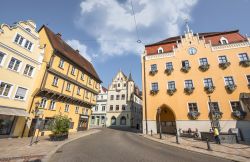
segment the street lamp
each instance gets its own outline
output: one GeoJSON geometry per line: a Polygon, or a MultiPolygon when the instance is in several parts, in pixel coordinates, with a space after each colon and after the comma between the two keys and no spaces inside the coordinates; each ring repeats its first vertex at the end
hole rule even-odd
{"type": "Polygon", "coordinates": [[[218,118],[217,118],[215,113],[216,113],[213,105],[211,101],[211,97],[212,96],[208,95],[209,101],[209,105],[211,116],[211,126],[212,128],[217,127],[218,127],[219,131],[220,130],[220,126],[218,118]]]}
{"type": "Polygon", "coordinates": [[[162,128],[160,116],[161,114],[161,108],[158,108],[157,111],[158,115],[159,129],[160,133],[159,131],[160,135],[160,139],[162,139],[162,128]]]}

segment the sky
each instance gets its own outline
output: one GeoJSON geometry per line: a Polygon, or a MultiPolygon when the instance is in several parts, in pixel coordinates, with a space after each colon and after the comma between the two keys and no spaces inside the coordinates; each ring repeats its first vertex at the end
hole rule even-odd
{"type": "Polygon", "coordinates": [[[93,64],[101,79],[106,87],[112,82],[112,79],[119,70],[121,70],[128,75],[131,71],[133,79],[141,89],[141,55],[144,50],[144,45],[156,42],[167,38],[171,36],[176,36],[185,32],[185,21],[188,20],[189,25],[194,33],[201,32],[208,32],[225,31],[239,29],[243,35],[248,34],[250,37],[250,22],[248,18],[250,5],[250,0],[131,0],[113,0],[44,0],[40,1],[32,0],[6,0],[0,4],[0,23],[12,24],[18,21],[31,19],[36,22],[38,29],[44,24],[50,28],[56,33],[61,33],[64,40],[74,48],[80,50],[80,53],[93,64]],[[141,39],[141,43],[136,42],[141,39]]]}

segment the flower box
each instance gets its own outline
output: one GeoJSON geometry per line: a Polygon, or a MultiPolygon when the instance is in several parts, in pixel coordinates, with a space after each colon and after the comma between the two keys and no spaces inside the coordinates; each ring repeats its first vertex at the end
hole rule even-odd
{"type": "Polygon", "coordinates": [[[189,66],[183,66],[181,69],[181,71],[186,73],[192,68],[189,66]]]}
{"type": "Polygon", "coordinates": [[[193,92],[195,88],[193,87],[186,87],[185,89],[184,87],[184,92],[188,94],[194,93],[193,92]]]}
{"type": "Polygon", "coordinates": [[[235,110],[237,111],[233,111],[232,114],[232,116],[239,120],[243,120],[247,114],[245,111],[235,110]]]}
{"type": "Polygon", "coordinates": [[[209,115],[209,116],[212,120],[213,119],[217,120],[222,118],[223,113],[219,111],[214,111],[213,114],[210,110],[209,115]]]}
{"type": "Polygon", "coordinates": [[[159,90],[151,90],[150,93],[152,95],[156,95],[157,94],[159,90]]]}
{"type": "Polygon", "coordinates": [[[234,84],[230,84],[232,85],[226,85],[225,87],[228,92],[233,92],[236,88],[237,86],[234,84]]]}
{"type": "Polygon", "coordinates": [[[175,89],[169,89],[168,88],[167,93],[172,96],[176,91],[176,87],[175,89]]]}
{"type": "Polygon", "coordinates": [[[174,69],[172,68],[166,68],[165,71],[166,74],[169,75],[173,72],[174,69]]]}
{"type": "Polygon", "coordinates": [[[219,63],[219,67],[223,69],[225,69],[231,65],[231,63],[229,62],[222,62],[224,63],[219,63]]]}
{"type": "Polygon", "coordinates": [[[242,62],[241,60],[239,64],[244,67],[249,67],[250,65],[250,60],[243,60],[242,62]]]}
{"type": "Polygon", "coordinates": [[[215,86],[205,86],[204,89],[207,93],[213,93],[215,89],[215,86]]]}
{"type": "Polygon", "coordinates": [[[201,71],[207,71],[209,69],[210,65],[208,64],[203,64],[205,65],[200,65],[199,68],[201,71]]]}
{"type": "Polygon", "coordinates": [[[148,73],[151,75],[155,75],[158,71],[159,70],[152,70],[148,73]]]}
{"type": "Polygon", "coordinates": [[[193,120],[199,119],[198,118],[200,115],[201,114],[197,111],[192,111],[188,113],[188,117],[193,120]]]}

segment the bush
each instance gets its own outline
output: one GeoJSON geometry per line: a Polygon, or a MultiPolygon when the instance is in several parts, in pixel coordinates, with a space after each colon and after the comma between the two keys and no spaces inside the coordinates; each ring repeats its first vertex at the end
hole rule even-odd
{"type": "Polygon", "coordinates": [[[55,116],[54,119],[49,126],[49,130],[53,133],[53,135],[57,136],[68,134],[68,133],[70,126],[70,120],[67,116],[57,115],[59,116],[55,116]]]}

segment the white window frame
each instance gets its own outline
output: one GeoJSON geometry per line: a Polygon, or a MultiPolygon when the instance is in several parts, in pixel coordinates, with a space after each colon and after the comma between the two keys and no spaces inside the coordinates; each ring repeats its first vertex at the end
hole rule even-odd
{"type": "Polygon", "coordinates": [[[39,107],[40,108],[46,109],[47,105],[47,100],[48,102],[47,98],[43,97],[41,100],[39,107]],[[41,101],[45,100],[45,104],[43,104],[43,102],[41,101]],[[43,107],[43,105],[44,105],[44,106],[43,107]]]}
{"type": "Polygon", "coordinates": [[[76,68],[73,66],[72,65],[71,74],[71,75],[75,75],[76,68]]]}
{"type": "Polygon", "coordinates": [[[70,112],[69,111],[69,104],[65,104],[64,112],[70,112]],[[68,111],[66,111],[66,110],[67,110],[68,111]]]}
{"type": "Polygon", "coordinates": [[[55,110],[56,104],[57,103],[53,100],[51,100],[49,110],[55,110]]]}
{"type": "Polygon", "coordinates": [[[4,65],[6,58],[7,54],[3,52],[0,51],[1,54],[3,54],[3,58],[1,62],[0,63],[0,67],[4,66],[4,65]]]}
{"type": "Polygon", "coordinates": [[[158,54],[160,54],[164,53],[164,51],[162,47],[159,47],[157,51],[158,54]]]}
{"type": "Polygon", "coordinates": [[[168,84],[169,86],[169,82],[174,82],[175,88],[176,89],[177,89],[176,86],[176,82],[172,80],[168,81],[167,82],[167,91],[169,88],[168,84]]]}
{"type": "Polygon", "coordinates": [[[26,39],[20,34],[18,33],[16,33],[15,38],[14,36],[13,42],[18,45],[24,47],[24,43],[26,39]],[[16,43],[15,41],[16,37],[17,37],[18,34],[20,37],[17,41],[16,43]],[[19,44],[21,38],[23,38],[23,40],[21,44],[19,44]]]}
{"type": "Polygon", "coordinates": [[[186,86],[185,81],[190,80],[192,81],[193,87],[191,88],[195,88],[194,81],[191,79],[186,79],[188,80],[184,80],[184,88],[189,88],[187,87],[186,86]]]}
{"type": "Polygon", "coordinates": [[[75,109],[75,114],[79,114],[79,106],[76,106],[75,109]]]}
{"type": "Polygon", "coordinates": [[[81,76],[81,80],[84,80],[84,73],[82,71],[81,76]]]}
{"type": "Polygon", "coordinates": [[[26,63],[25,69],[24,67],[23,73],[25,76],[32,77],[34,76],[35,67],[31,66],[33,65],[27,64],[26,63]],[[26,67],[27,66],[29,66],[27,73],[28,74],[24,74],[26,67]],[[33,68],[32,74],[30,75],[28,75],[31,67],[33,68]]]}
{"type": "MultiPolygon", "coordinates": [[[[2,84],[2,82],[7,84],[11,85],[9,92],[7,96],[1,95],[0,96],[0,97],[9,98],[10,98],[10,97],[12,93],[13,87],[14,89],[14,84],[13,84],[3,81],[0,80],[0,84],[2,84]]],[[[7,87],[3,88],[6,89],[6,88],[7,87]]],[[[3,90],[3,92],[4,92],[4,91],[3,90]]]]}
{"type": "Polygon", "coordinates": [[[197,112],[200,112],[198,104],[198,102],[194,102],[190,101],[192,102],[187,102],[187,106],[188,112],[190,112],[189,109],[189,103],[196,103],[197,105],[197,112]]]}
{"type": "Polygon", "coordinates": [[[225,86],[230,85],[226,83],[225,77],[231,77],[233,81],[234,84],[232,85],[236,85],[236,81],[234,77],[232,76],[225,76],[223,77],[224,83],[225,86]]]}
{"type": "Polygon", "coordinates": [[[229,44],[228,39],[224,38],[226,37],[221,37],[220,40],[221,45],[224,45],[229,44]],[[223,43],[223,41],[226,41],[226,44],[223,43]]]}
{"type": "Polygon", "coordinates": [[[238,55],[239,61],[245,61],[249,60],[249,57],[247,52],[242,52],[244,53],[239,53],[238,55]],[[240,55],[243,55],[241,54],[245,54],[247,59],[245,60],[240,60],[240,55]]]}
{"type": "Polygon", "coordinates": [[[18,86],[16,90],[16,92],[13,98],[13,99],[18,100],[25,101],[27,97],[28,91],[28,89],[24,87],[18,86]],[[27,90],[26,91],[25,95],[23,99],[16,98],[16,94],[18,90],[18,88],[22,88],[27,90]]]}
{"type": "MultiPolygon", "coordinates": [[[[221,112],[221,104],[217,101],[212,101],[212,103],[215,102],[217,102],[219,107],[219,111],[221,112]]],[[[207,103],[208,112],[210,112],[210,108],[209,101],[207,103]]]]}
{"type": "Polygon", "coordinates": [[[78,87],[77,90],[77,95],[80,95],[81,89],[81,87],[78,87]]]}
{"type": "Polygon", "coordinates": [[[16,72],[20,72],[22,65],[22,61],[18,59],[14,58],[16,57],[11,57],[11,58],[8,64],[7,68],[12,71],[16,72]],[[20,61],[20,62],[19,66],[17,70],[18,71],[14,70],[14,68],[16,64],[16,60],[20,61]],[[11,63],[12,58],[15,59],[15,60],[14,64],[12,68],[13,69],[9,68],[10,61],[11,63]]]}
{"type": "Polygon", "coordinates": [[[66,91],[72,91],[70,90],[71,88],[71,83],[67,82],[66,89],[66,91]]]}
{"type": "Polygon", "coordinates": [[[229,62],[229,60],[227,56],[225,55],[220,55],[217,57],[219,64],[221,63],[225,63],[229,62]],[[220,57],[225,57],[226,58],[226,62],[221,62],[219,58],[220,57]]]}
{"type": "Polygon", "coordinates": [[[58,82],[59,78],[56,76],[54,76],[52,84],[54,86],[58,86],[58,82]]]}
{"type": "Polygon", "coordinates": [[[60,58],[59,64],[58,67],[64,69],[64,63],[65,63],[64,59],[60,58]]]}
{"type": "Polygon", "coordinates": [[[243,106],[241,101],[237,100],[229,100],[229,103],[231,110],[232,113],[233,111],[232,107],[231,102],[239,102],[243,112],[244,110],[245,112],[244,106],[243,106]]]}

